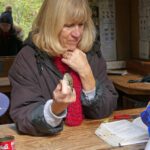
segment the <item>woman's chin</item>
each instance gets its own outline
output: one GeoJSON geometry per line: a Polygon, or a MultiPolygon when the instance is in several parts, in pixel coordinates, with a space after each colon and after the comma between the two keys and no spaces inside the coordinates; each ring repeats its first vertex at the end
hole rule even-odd
{"type": "Polygon", "coordinates": [[[73,51],[78,47],[74,46],[71,46],[66,49],[73,51]]]}

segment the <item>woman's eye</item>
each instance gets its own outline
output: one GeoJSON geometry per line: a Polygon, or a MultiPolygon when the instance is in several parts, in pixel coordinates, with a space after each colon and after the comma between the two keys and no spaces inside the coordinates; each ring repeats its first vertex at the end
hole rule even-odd
{"type": "Polygon", "coordinates": [[[85,25],[82,23],[78,23],[80,24],[65,24],[64,27],[71,28],[76,26],[81,27],[85,25]]]}
{"type": "Polygon", "coordinates": [[[73,24],[67,24],[63,26],[67,27],[73,27],[75,25],[73,24]]]}
{"type": "Polygon", "coordinates": [[[85,24],[81,23],[80,22],[79,26],[83,26],[85,24]]]}

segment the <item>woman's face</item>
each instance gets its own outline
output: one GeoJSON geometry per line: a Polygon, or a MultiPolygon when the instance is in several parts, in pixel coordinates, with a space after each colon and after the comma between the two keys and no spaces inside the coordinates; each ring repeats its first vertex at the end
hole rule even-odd
{"type": "Polygon", "coordinates": [[[84,28],[84,24],[80,23],[82,24],[65,24],[59,35],[59,39],[62,46],[63,47],[67,49],[68,50],[74,50],[78,47],[78,43],[79,43],[82,37],[83,32],[84,28]]]}
{"type": "Polygon", "coordinates": [[[11,24],[5,23],[0,23],[0,29],[4,32],[9,32],[9,31],[11,28],[11,24]]]}

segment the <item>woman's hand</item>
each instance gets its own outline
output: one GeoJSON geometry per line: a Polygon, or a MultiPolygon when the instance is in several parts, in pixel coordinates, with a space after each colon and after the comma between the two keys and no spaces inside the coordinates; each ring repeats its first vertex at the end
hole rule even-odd
{"type": "Polygon", "coordinates": [[[69,66],[71,68],[76,72],[78,73],[82,83],[82,86],[85,91],[89,91],[94,89],[95,87],[95,80],[90,66],[87,59],[86,54],[79,49],[75,49],[74,51],[69,50],[63,54],[62,62],[69,66]]]}
{"type": "Polygon", "coordinates": [[[64,53],[63,55],[62,62],[66,64],[76,72],[80,75],[85,74],[85,72],[89,72],[90,68],[87,58],[85,54],[85,53],[78,49],[76,49],[73,51],[69,50],[64,53]]]}
{"type": "Polygon", "coordinates": [[[61,80],[59,84],[57,86],[53,93],[53,102],[51,107],[52,111],[55,115],[59,115],[61,113],[67,108],[70,103],[75,102],[76,99],[76,95],[74,89],[72,90],[70,86],[68,86],[67,82],[65,80],[61,80]]]}

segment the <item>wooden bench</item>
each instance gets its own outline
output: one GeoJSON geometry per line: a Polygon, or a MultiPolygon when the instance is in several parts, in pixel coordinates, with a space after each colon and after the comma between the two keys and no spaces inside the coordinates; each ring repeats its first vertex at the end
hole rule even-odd
{"type": "Polygon", "coordinates": [[[0,56],[0,77],[7,77],[8,76],[8,72],[15,58],[15,56],[0,56]]]}

